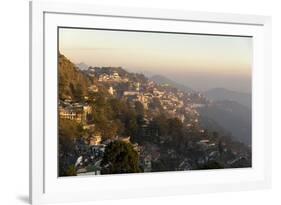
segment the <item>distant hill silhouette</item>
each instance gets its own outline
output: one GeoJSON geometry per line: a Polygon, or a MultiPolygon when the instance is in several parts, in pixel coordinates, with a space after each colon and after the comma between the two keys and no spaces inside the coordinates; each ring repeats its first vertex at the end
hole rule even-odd
{"type": "Polygon", "coordinates": [[[220,129],[231,133],[233,140],[237,140],[246,144],[249,145],[251,144],[251,111],[249,108],[234,101],[217,101],[205,107],[199,109],[204,127],[211,130],[216,130],[220,129]]]}
{"type": "Polygon", "coordinates": [[[222,88],[213,88],[215,89],[211,89],[203,93],[208,99],[215,101],[225,101],[223,100],[235,101],[241,104],[242,105],[246,106],[251,109],[251,94],[249,93],[245,93],[234,91],[229,90],[222,88]]]}
{"type": "Polygon", "coordinates": [[[172,80],[164,76],[160,75],[154,75],[149,79],[159,84],[169,84],[171,86],[183,91],[188,92],[194,92],[194,90],[193,90],[187,86],[183,85],[172,80]]]}

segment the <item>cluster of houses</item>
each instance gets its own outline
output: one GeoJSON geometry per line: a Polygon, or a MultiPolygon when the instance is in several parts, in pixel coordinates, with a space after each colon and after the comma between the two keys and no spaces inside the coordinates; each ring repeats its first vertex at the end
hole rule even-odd
{"type": "MultiPolygon", "coordinates": [[[[205,106],[207,102],[203,95],[201,93],[189,92],[183,92],[179,90],[175,89],[170,89],[169,84],[164,84],[160,85],[151,80],[147,80],[142,83],[136,79],[132,80],[126,75],[121,76],[118,72],[114,71],[110,72],[102,72],[100,67],[95,68],[90,67],[87,72],[88,75],[97,79],[99,83],[106,83],[108,88],[108,94],[121,98],[125,98],[131,102],[133,107],[135,101],[141,102],[144,108],[144,109],[148,109],[150,104],[155,98],[159,100],[162,108],[173,117],[177,117],[188,126],[198,123],[199,115],[196,109],[205,106]],[[120,90],[118,85],[124,83],[128,85],[127,90],[125,89],[120,90]]],[[[98,88],[95,84],[89,87],[89,91],[98,92],[98,88]]]]}
{"type": "MultiPolygon", "coordinates": [[[[198,122],[199,114],[196,109],[205,106],[207,100],[199,93],[192,93],[184,92],[177,90],[170,90],[167,85],[159,85],[153,81],[148,80],[144,83],[129,80],[128,77],[121,77],[116,71],[111,74],[104,73],[97,76],[99,82],[107,83],[108,89],[108,93],[111,95],[114,95],[119,98],[124,98],[128,100],[134,107],[134,102],[139,102],[143,104],[144,109],[149,109],[149,105],[156,99],[160,102],[162,109],[173,117],[179,118],[182,122],[186,122],[186,124],[193,124],[198,122]],[[127,90],[119,90],[118,83],[124,83],[125,81],[128,85],[127,90]]],[[[91,86],[90,90],[97,92],[97,87],[91,86]]]]}
{"type": "MultiPolygon", "coordinates": [[[[171,90],[168,85],[159,85],[150,80],[143,82],[130,81],[128,77],[122,77],[116,72],[109,74],[103,73],[96,76],[94,69],[89,71],[90,77],[96,77],[99,83],[106,83],[109,95],[127,99],[134,106],[137,101],[141,103],[146,111],[152,102],[157,99],[163,110],[171,116],[177,118],[187,127],[195,126],[199,125],[199,114],[197,109],[203,107],[208,103],[204,97],[199,93],[193,93],[183,92],[176,89],[171,90]],[[120,91],[117,83],[125,83],[130,84],[127,90],[122,90],[121,95],[117,95],[120,91]]],[[[76,146],[76,152],[80,154],[75,163],[78,175],[96,175],[101,174],[101,163],[106,146],[111,142],[115,140],[120,140],[131,144],[130,137],[117,137],[114,139],[104,141],[99,133],[95,133],[84,139],[80,138],[75,142],[76,146]]],[[[95,126],[87,123],[87,116],[92,113],[92,107],[86,103],[74,103],[69,100],[59,101],[59,118],[73,120],[84,125],[84,129],[94,129],[95,126]]],[[[132,143],[135,150],[139,153],[141,166],[144,172],[151,172],[153,163],[158,162],[162,154],[158,146],[148,143],[142,146],[132,143]]],[[[197,146],[204,155],[196,160],[196,164],[202,165],[212,160],[217,160],[220,155],[217,148],[217,144],[207,139],[203,139],[190,146],[197,146]]],[[[182,158],[176,170],[189,170],[194,168],[194,160],[190,158],[182,158]]],[[[157,130],[153,130],[149,125],[149,119],[145,117],[141,131],[143,136],[158,135],[157,130]]],[[[178,158],[176,151],[172,149],[168,149],[166,155],[173,159],[178,158]]],[[[90,92],[99,92],[98,86],[93,84],[88,88],[90,92]]],[[[198,131],[204,133],[203,128],[198,131]]],[[[159,144],[163,143],[161,138],[159,144]]]]}
{"type": "Polygon", "coordinates": [[[92,111],[92,107],[89,105],[85,103],[73,103],[69,101],[60,101],[59,104],[59,117],[62,119],[66,119],[73,120],[79,123],[83,123],[87,121],[87,117],[92,111]]]}
{"type": "Polygon", "coordinates": [[[113,74],[108,74],[104,73],[98,76],[98,81],[101,82],[109,82],[107,81],[114,82],[127,82],[130,80],[127,77],[123,78],[121,78],[119,74],[116,72],[111,73],[113,74]]]}

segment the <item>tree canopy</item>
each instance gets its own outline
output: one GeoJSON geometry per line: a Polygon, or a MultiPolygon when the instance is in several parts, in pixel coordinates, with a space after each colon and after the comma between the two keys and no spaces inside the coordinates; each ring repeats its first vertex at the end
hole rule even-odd
{"type": "Polygon", "coordinates": [[[128,173],[133,173],[140,172],[139,163],[138,153],[134,150],[132,144],[121,141],[115,141],[111,143],[110,143],[106,148],[103,159],[101,163],[102,168],[103,167],[102,172],[103,174],[128,173]]]}

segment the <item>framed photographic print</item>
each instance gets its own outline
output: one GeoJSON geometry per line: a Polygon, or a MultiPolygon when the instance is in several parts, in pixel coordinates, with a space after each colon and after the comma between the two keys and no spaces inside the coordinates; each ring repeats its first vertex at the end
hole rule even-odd
{"type": "Polygon", "coordinates": [[[68,3],[39,2],[30,2],[30,68],[30,125],[30,199],[33,204],[137,197],[245,190],[270,187],[271,181],[271,107],[270,17],[249,15],[224,14],[153,9],[124,8],[68,3]]]}

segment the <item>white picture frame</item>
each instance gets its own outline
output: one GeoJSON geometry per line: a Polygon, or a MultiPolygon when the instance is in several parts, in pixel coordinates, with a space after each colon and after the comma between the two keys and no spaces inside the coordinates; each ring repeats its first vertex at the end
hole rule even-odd
{"type": "Polygon", "coordinates": [[[30,203],[39,204],[54,202],[68,202],[135,197],[157,196],[228,191],[235,191],[266,188],[271,187],[271,42],[271,18],[266,16],[244,15],[201,12],[193,12],[181,10],[146,9],[100,6],[88,4],[65,3],[41,1],[30,2],[30,134],[30,203]],[[254,40],[253,73],[253,103],[252,107],[253,111],[253,167],[248,169],[239,169],[173,172],[89,177],[69,177],[61,179],[57,177],[57,132],[56,124],[57,118],[57,41],[57,30],[59,26],[80,27],[98,27],[120,29],[175,31],[197,33],[252,36],[254,40]],[[70,188],[79,187],[78,192],[70,188]]]}

